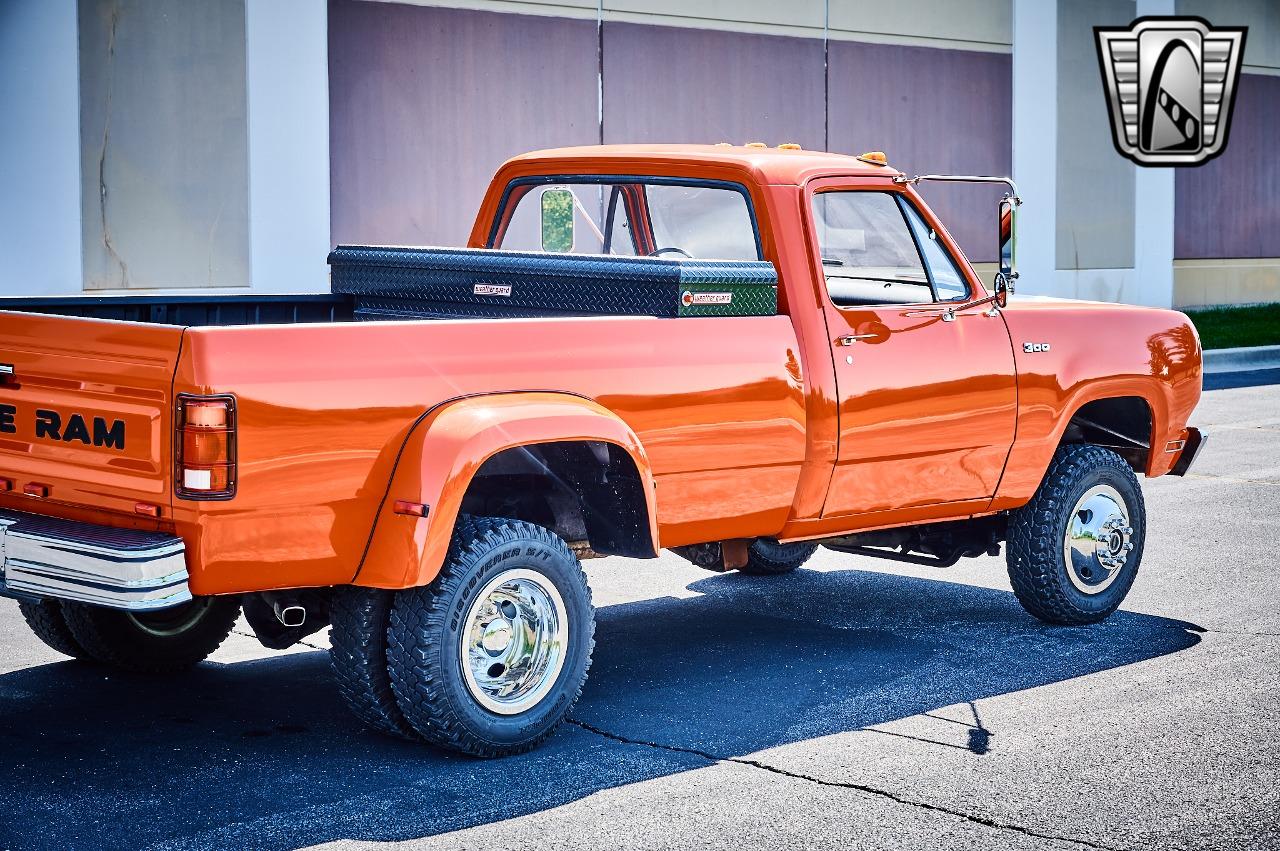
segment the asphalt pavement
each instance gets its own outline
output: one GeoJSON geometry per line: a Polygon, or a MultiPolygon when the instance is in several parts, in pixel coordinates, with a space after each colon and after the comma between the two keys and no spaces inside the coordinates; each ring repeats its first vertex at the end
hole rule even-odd
{"type": "Polygon", "coordinates": [[[805,569],[777,578],[709,574],[667,553],[655,561],[596,560],[586,563],[598,609],[597,645],[590,680],[571,721],[532,755],[478,762],[363,731],[345,711],[329,678],[323,638],[282,654],[262,649],[241,627],[211,661],[180,677],[142,678],[64,660],[30,636],[13,602],[0,600],[0,849],[133,848],[621,848],[1240,849],[1280,848],[1280,597],[1280,390],[1266,374],[1233,373],[1226,389],[1207,392],[1193,421],[1213,436],[1190,476],[1144,482],[1150,529],[1142,571],[1121,612],[1094,628],[1047,627],[1025,614],[1011,595],[1002,558],[971,559],[944,571],[820,551],[805,569]]]}

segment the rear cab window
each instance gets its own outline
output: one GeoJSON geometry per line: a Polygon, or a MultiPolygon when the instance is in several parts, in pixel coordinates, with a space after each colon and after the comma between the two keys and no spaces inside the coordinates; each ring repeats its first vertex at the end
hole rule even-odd
{"type": "Polygon", "coordinates": [[[508,185],[489,242],[489,248],[520,251],[719,260],[762,260],[758,228],[746,188],[730,182],[629,177],[579,177],[519,179],[508,185]]]}

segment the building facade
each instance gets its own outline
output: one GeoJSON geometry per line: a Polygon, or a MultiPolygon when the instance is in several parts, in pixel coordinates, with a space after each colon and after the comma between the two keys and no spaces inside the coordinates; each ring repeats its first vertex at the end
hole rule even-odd
{"type": "MultiPolygon", "coordinates": [[[[901,0],[891,4],[837,0],[446,0],[442,2],[327,0],[6,0],[0,4],[0,101],[7,124],[0,142],[1,297],[127,293],[301,293],[327,290],[326,252],[335,243],[462,244],[491,172],[507,157],[535,148],[608,142],[787,142],[839,152],[885,150],[892,165],[911,173],[1013,174],[1024,200],[1018,250],[1024,292],[1160,305],[1188,306],[1280,302],[1280,6],[1270,0],[901,0]],[[1114,150],[1091,28],[1168,14],[1196,14],[1215,24],[1250,27],[1226,154],[1199,168],[1136,167],[1114,150]]],[[[923,190],[973,260],[986,270],[994,260],[996,189],[927,186],[923,190]]]]}

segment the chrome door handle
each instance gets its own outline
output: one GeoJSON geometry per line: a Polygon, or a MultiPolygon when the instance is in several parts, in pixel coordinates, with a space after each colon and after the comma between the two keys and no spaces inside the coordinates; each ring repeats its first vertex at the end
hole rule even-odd
{"type": "Polygon", "coordinates": [[[871,333],[867,334],[845,335],[837,338],[836,343],[840,346],[851,346],[855,342],[859,340],[874,339],[878,335],[871,333]]]}

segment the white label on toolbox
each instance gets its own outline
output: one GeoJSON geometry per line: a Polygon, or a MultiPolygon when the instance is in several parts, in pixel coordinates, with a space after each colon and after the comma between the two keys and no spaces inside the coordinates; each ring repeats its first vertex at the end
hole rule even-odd
{"type": "Polygon", "coordinates": [[[682,302],[685,306],[700,305],[727,305],[732,303],[732,292],[706,292],[694,293],[687,290],[682,297],[682,302]]]}
{"type": "Polygon", "coordinates": [[[185,488],[191,490],[211,490],[211,471],[207,470],[184,469],[183,482],[185,488]]]}
{"type": "Polygon", "coordinates": [[[511,295],[512,289],[510,285],[501,285],[485,283],[478,283],[473,286],[473,294],[478,295],[487,295],[508,297],[511,295]]]}

